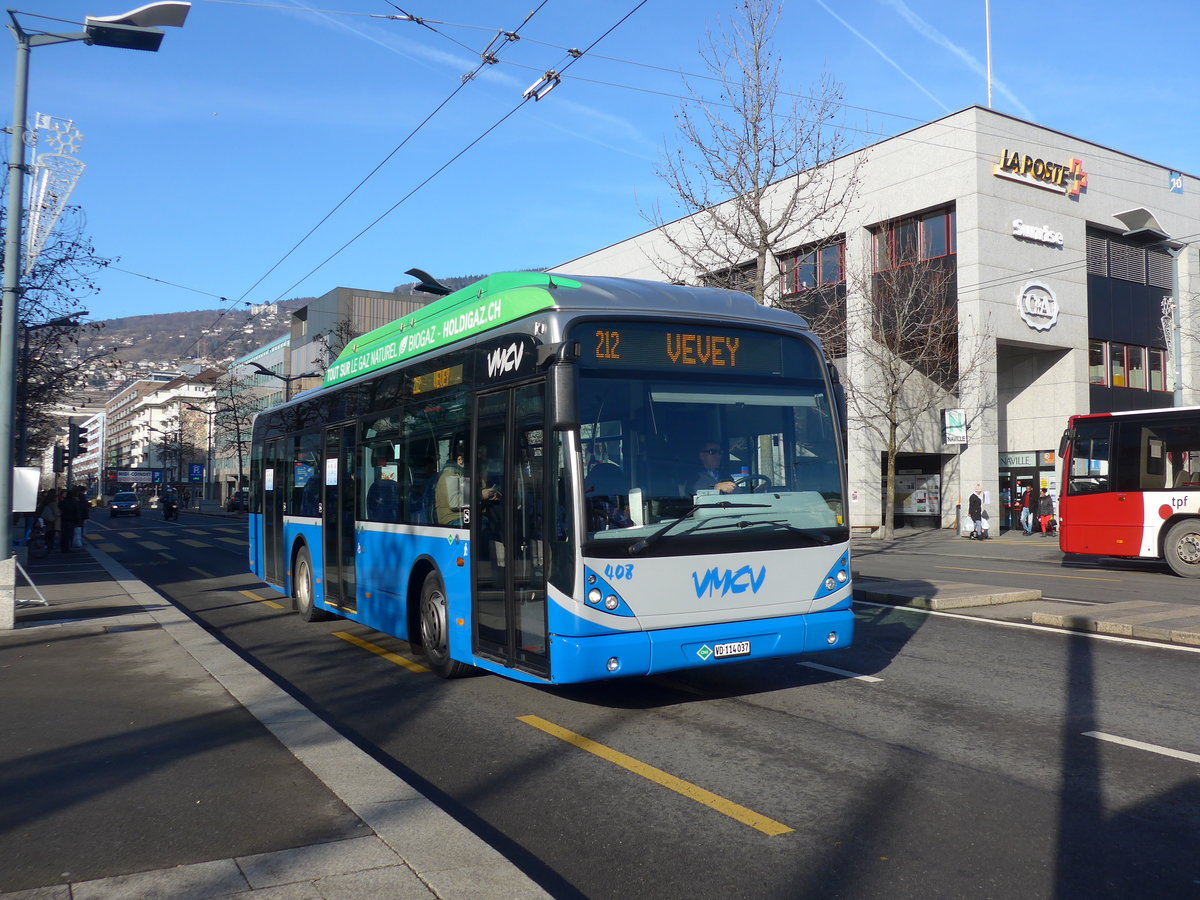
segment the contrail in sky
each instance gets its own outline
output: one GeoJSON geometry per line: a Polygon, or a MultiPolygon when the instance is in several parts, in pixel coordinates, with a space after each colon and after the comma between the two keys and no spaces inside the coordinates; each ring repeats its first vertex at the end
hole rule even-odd
{"type": "Polygon", "coordinates": [[[934,95],[875,44],[834,11],[822,0],[816,0],[817,4],[821,6],[826,12],[872,49],[883,59],[893,67],[923,93],[946,112],[952,112],[951,108],[934,95]]]}
{"type": "MultiPolygon", "coordinates": [[[[966,50],[952,42],[948,37],[918,15],[902,0],[880,0],[884,3],[892,7],[911,27],[928,40],[953,54],[984,81],[987,77],[984,65],[966,50]]],[[[1033,119],[1034,115],[1003,83],[993,77],[992,82],[997,91],[1007,99],[1022,118],[1033,119]]],[[[826,6],[821,0],[817,0],[822,6],[826,6]]]]}

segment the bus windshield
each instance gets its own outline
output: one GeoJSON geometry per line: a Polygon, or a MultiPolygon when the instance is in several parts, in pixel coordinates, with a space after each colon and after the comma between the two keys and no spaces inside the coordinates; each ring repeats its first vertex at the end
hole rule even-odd
{"type": "Polygon", "coordinates": [[[846,539],[846,524],[835,418],[824,381],[731,383],[720,379],[633,377],[627,370],[620,378],[583,373],[580,383],[581,446],[584,454],[582,495],[587,535],[585,555],[609,557],[641,552],[672,555],[751,547],[766,549],[825,544],[846,539]],[[652,535],[653,551],[646,547],[652,535]]]}

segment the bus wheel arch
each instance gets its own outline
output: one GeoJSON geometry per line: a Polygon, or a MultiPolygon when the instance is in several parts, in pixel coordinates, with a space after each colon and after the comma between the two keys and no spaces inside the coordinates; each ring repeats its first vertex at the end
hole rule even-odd
{"type": "Polygon", "coordinates": [[[419,598],[418,616],[420,644],[431,669],[440,676],[447,679],[461,677],[471,672],[472,667],[451,658],[449,644],[450,626],[447,596],[441,575],[435,568],[429,567],[421,584],[419,598]]]}
{"type": "Polygon", "coordinates": [[[1165,534],[1162,551],[1167,564],[1175,574],[1184,577],[1200,577],[1200,517],[1187,517],[1179,520],[1172,524],[1165,534]]]}
{"type": "Polygon", "coordinates": [[[332,618],[331,614],[317,607],[315,601],[315,576],[310,552],[305,541],[299,541],[293,551],[291,568],[292,574],[292,595],[293,607],[301,619],[306,622],[324,621],[332,618]]]}

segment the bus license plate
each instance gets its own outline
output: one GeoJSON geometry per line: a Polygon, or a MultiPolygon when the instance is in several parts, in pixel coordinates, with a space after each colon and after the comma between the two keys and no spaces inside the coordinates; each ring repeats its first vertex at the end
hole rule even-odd
{"type": "Polygon", "coordinates": [[[750,655],[751,651],[751,645],[750,641],[739,641],[724,643],[714,645],[714,658],[725,658],[750,655]]]}

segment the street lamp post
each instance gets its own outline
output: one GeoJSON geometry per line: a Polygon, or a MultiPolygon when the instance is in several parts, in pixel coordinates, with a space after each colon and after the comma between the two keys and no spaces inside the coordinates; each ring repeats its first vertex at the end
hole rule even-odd
{"type": "Polygon", "coordinates": [[[82,33],[29,32],[22,27],[16,11],[9,10],[10,29],[17,42],[13,110],[7,184],[6,210],[7,214],[3,269],[3,300],[0,309],[0,559],[5,561],[0,570],[0,628],[12,628],[15,623],[15,564],[8,562],[12,557],[13,467],[13,429],[15,400],[15,361],[17,353],[17,307],[21,293],[19,282],[22,264],[24,178],[26,173],[25,133],[26,129],[30,54],[34,47],[80,41],[87,44],[151,51],[157,51],[164,34],[157,26],[182,27],[190,9],[190,3],[169,1],[148,4],[119,16],[86,17],[82,33]]]}
{"type": "Polygon", "coordinates": [[[317,378],[322,377],[320,373],[312,372],[307,372],[294,375],[284,375],[276,372],[256,362],[252,362],[243,363],[255,368],[259,374],[280,380],[285,383],[285,402],[290,401],[291,397],[291,387],[293,382],[308,378],[317,378]]]}

